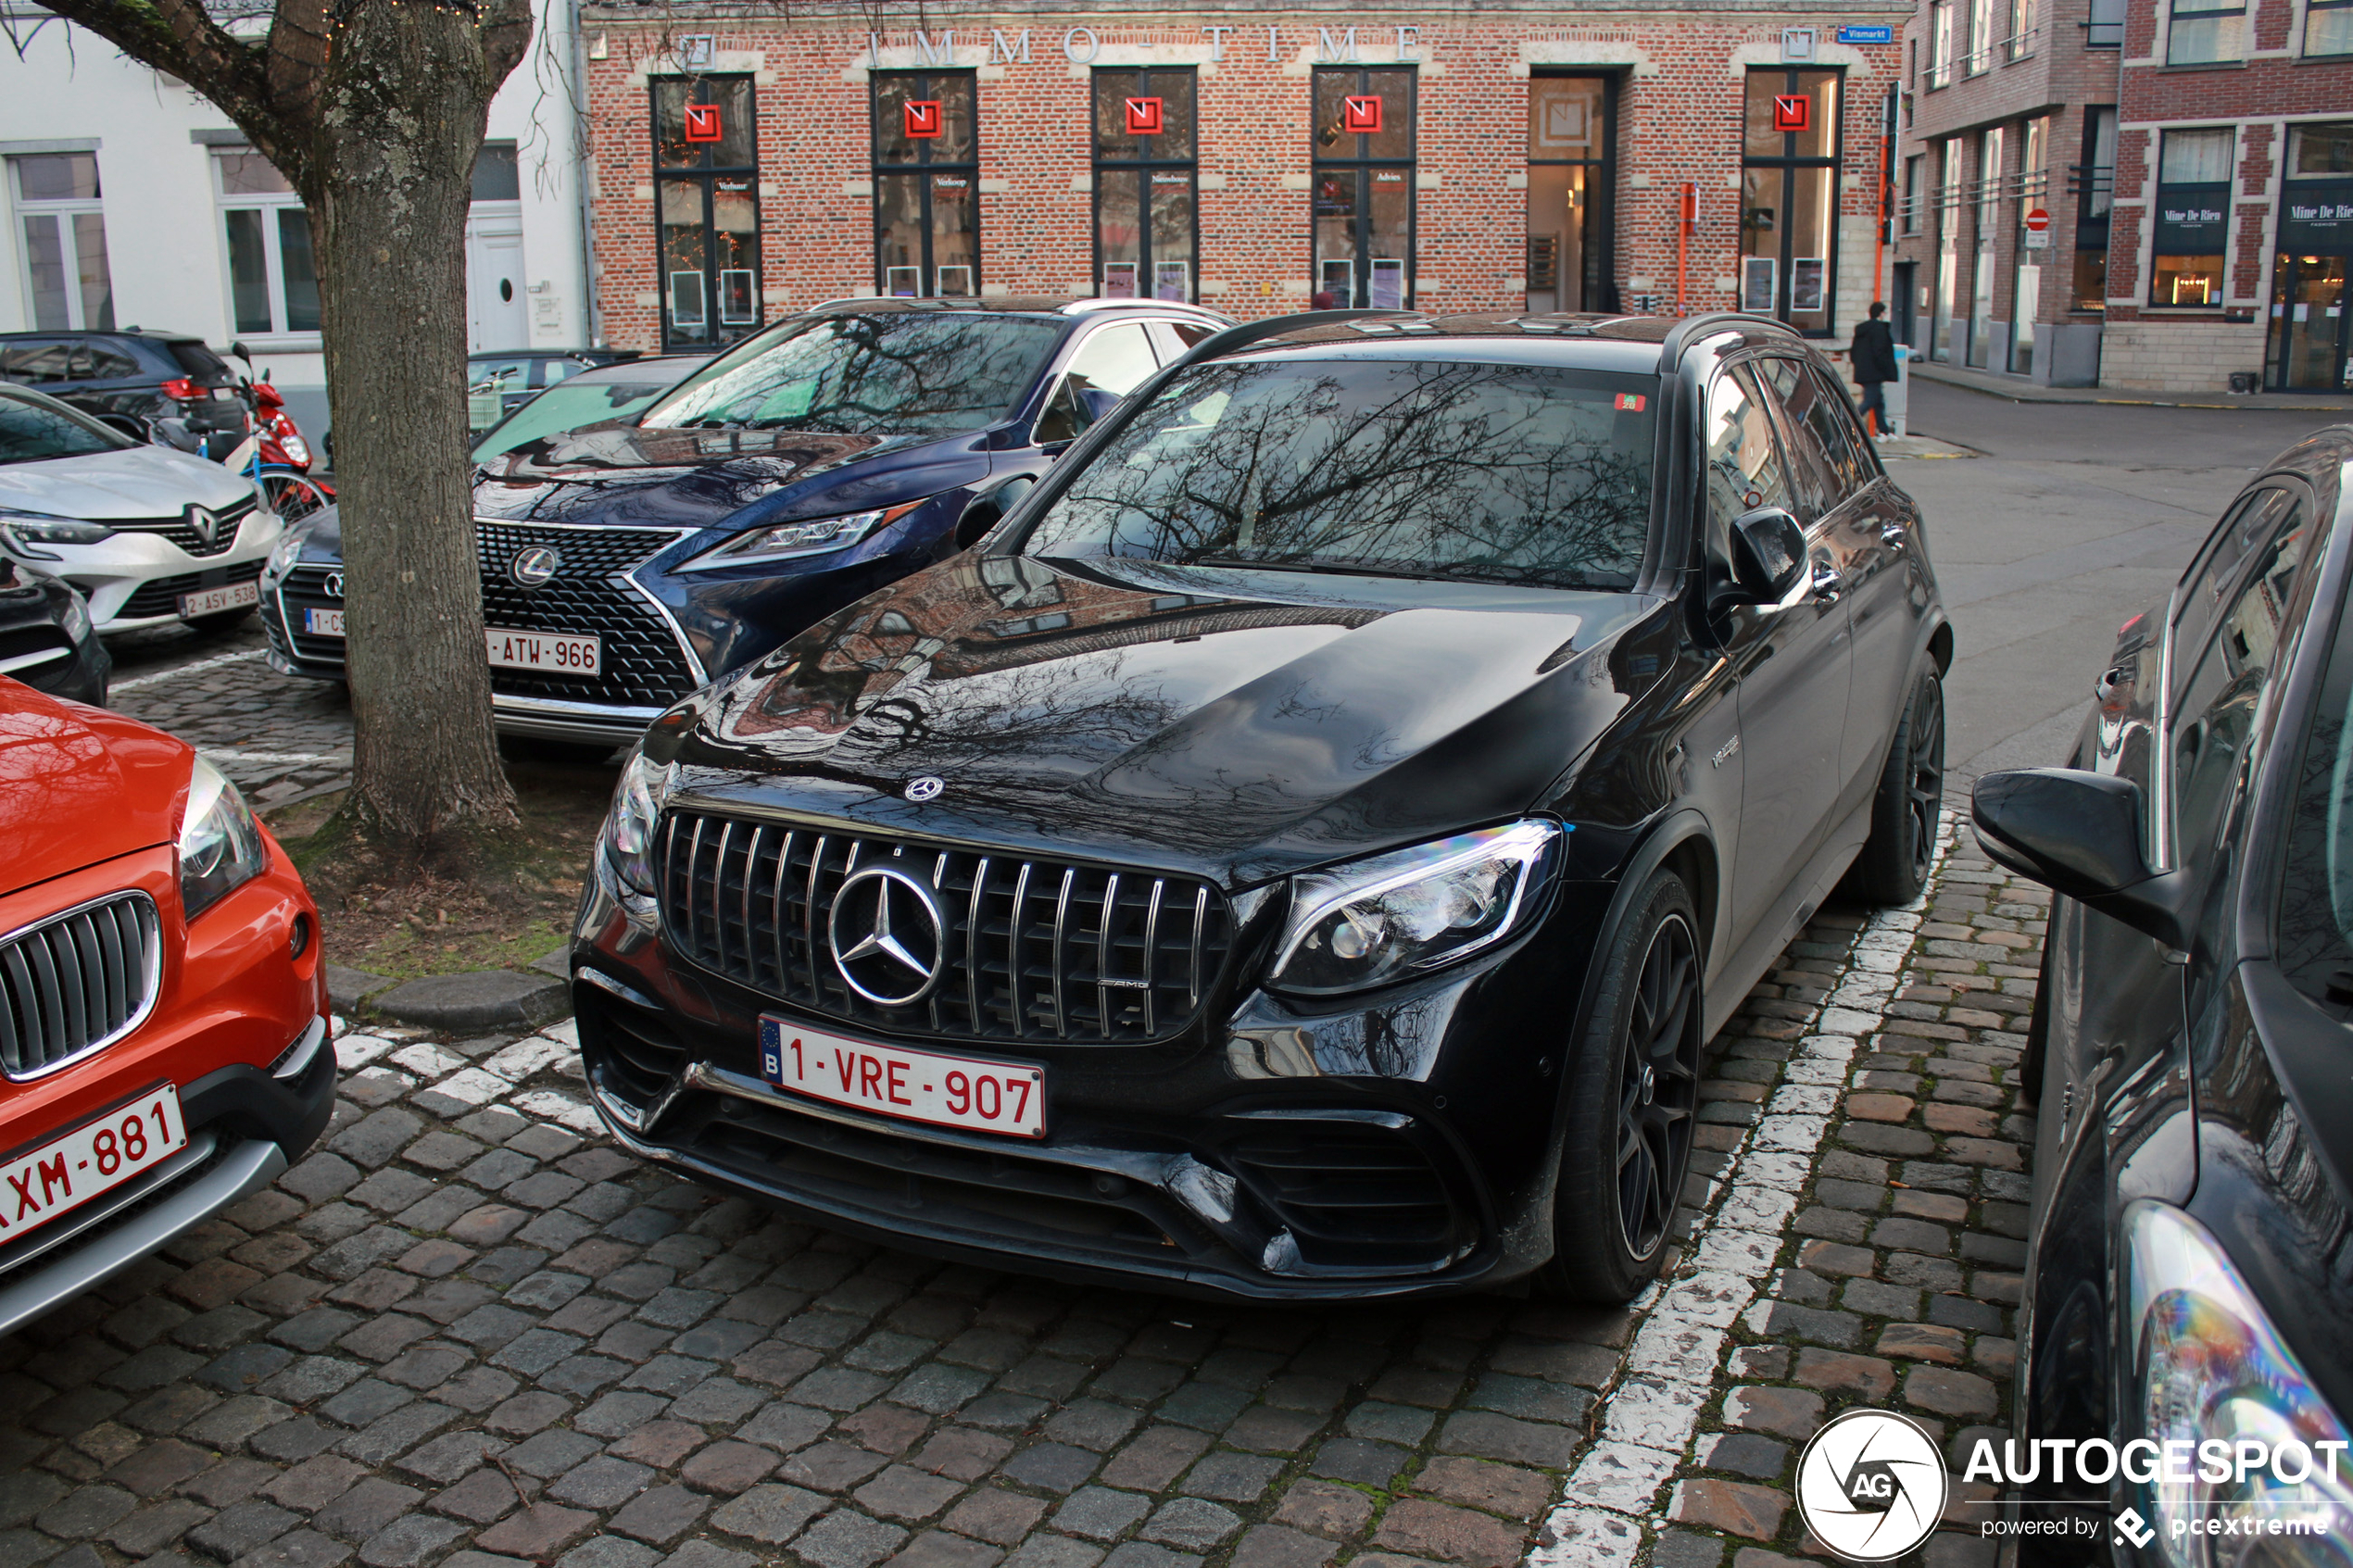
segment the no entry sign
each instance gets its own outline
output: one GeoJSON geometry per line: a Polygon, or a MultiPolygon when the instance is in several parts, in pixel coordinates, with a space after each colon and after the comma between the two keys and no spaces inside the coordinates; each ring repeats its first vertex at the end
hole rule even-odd
{"type": "Polygon", "coordinates": [[[2026,229],[2031,232],[2039,233],[2045,232],[2049,226],[2049,215],[2046,209],[2037,207],[2029,210],[2024,216],[2023,222],[2026,229]]]}

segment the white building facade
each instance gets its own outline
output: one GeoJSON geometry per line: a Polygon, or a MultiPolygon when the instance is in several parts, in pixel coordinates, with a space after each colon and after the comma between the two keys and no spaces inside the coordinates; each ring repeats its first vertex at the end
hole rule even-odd
{"type": "MultiPolygon", "coordinates": [[[[267,370],[312,444],[329,427],[317,278],[306,214],[297,196],[219,110],[179,81],[128,59],[97,37],[35,12],[14,21],[25,50],[0,50],[0,332],[132,328],[195,333],[223,353],[242,342],[258,373],[267,370]]],[[[598,345],[577,92],[579,40],[572,0],[542,0],[533,49],[492,102],[466,237],[470,347],[476,351],[561,350],[598,345]]]]}

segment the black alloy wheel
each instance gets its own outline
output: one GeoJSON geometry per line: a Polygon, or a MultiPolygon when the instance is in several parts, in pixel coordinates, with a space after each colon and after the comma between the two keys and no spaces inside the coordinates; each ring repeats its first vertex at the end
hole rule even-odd
{"type": "Polygon", "coordinates": [[[1680,1183],[1692,1146],[1698,1076],[1698,960],[1690,925],[1680,914],[1669,917],[1654,931],[1636,987],[1620,1073],[1617,1135],[1617,1213],[1626,1247],[1637,1258],[1655,1251],[1672,1223],[1680,1183]]]}
{"type": "Polygon", "coordinates": [[[1945,730],[1941,682],[1931,675],[1921,682],[1907,727],[1910,754],[1905,813],[1906,847],[1915,883],[1925,886],[1934,853],[1944,784],[1945,730]]]}
{"type": "Polygon", "coordinates": [[[1945,737],[1944,714],[1940,674],[1931,663],[1919,678],[1894,734],[1873,804],[1870,834],[1849,873],[1849,889],[1870,903],[1899,907],[1916,898],[1925,887],[1935,851],[1944,783],[1945,737]]]}
{"type": "Polygon", "coordinates": [[[1655,1276],[1672,1232],[1693,1145],[1703,1020],[1699,921],[1687,887],[1674,872],[1661,868],[1635,889],[1609,947],[1599,956],[1587,1021],[1569,1046],[1559,1162],[1554,1202],[1554,1257],[1538,1271],[1534,1283],[1548,1296],[1597,1303],[1623,1303],[1655,1276]]]}

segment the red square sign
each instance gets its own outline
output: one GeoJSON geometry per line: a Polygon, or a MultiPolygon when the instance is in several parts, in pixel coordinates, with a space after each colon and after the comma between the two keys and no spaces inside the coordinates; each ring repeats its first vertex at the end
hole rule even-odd
{"type": "Polygon", "coordinates": [[[913,139],[938,138],[944,132],[944,112],[941,101],[907,101],[904,106],[904,135],[913,139]]]}
{"type": "Polygon", "coordinates": [[[717,105],[690,105],[685,106],[685,140],[689,143],[715,143],[722,139],[721,109],[717,105]]]}
{"type": "Polygon", "coordinates": [[[1342,129],[1345,132],[1377,134],[1382,131],[1382,99],[1378,95],[1348,95],[1343,100],[1342,129]]]}
{"type": "Polygon", "coordinates": [[[1774,98],[1774,128],[1777,132],[1791,133],[1805,133],[1811,130],[1811,97],[1802,94],[1777,94],[1774,98]]]}
{"type": "Polygon", "coordinates": [[[1127,134],[1139,136],[1161,134],[1164,129],[1164,100],[1159,97],[1132,97],[1125,99],[1126,130],[1127,134]]]}

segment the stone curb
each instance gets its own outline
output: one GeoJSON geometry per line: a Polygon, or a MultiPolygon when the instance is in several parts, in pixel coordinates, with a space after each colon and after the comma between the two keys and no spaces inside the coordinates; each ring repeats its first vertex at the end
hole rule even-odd
{"type": "Polygon", "coordinates": [[[479,1030],[506,1026],[532,1027],[569,1012],[569,986],[553,977],[500,969],[422,977],[373,995],[372,1007],[392,1017],[419,1027],[453,1031],[479,1030]]]}

